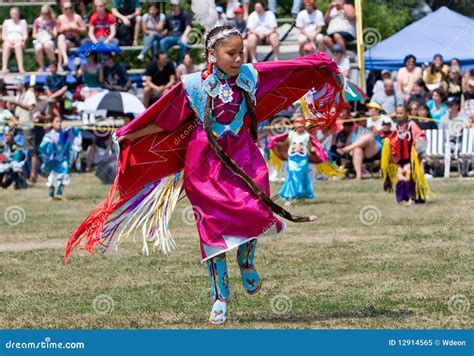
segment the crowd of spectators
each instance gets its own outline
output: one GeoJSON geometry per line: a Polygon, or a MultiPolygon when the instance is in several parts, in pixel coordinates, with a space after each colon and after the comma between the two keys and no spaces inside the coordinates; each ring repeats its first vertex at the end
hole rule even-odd
{"type": "MultiPolygon", "coordinates": [[[[43,125],[71,110],[71,102],[81,102],[104,89],[125,92],[133,90],[132,79],[125,65],[118,61],[114,52],[99,54],[92,50],[79,61],[69,54],[70,48],[101,43],[119,46],[133,46],[143,43],[137,59],[146,63],[143,78],[143,102],[146,108],[169,91],[181,75],[188,74],[200,69],[190,54],[191,16],[183,10],[179,0],[169,0],[169,13],[163,13],[158,3],[148,3],[144,12],[138,0],[114,0],[108,5],[105,0],[79,1],[77,10],[69,0],[60,2],[61,13],[57,18],[51,6],[43,4],[39,16],[33,21],[31,34],[33,49],[40,71],[49,72],[43,85],[25,86],[25,76],[16,77],[15,99],[0,99],[0,126],[4,132],[0,134],[0,150],[4,161],[0,162],[0,182],[20,188],[28,181],[35,182],[40,164],[40,153],[34,148],[39,146],[45,131],[43,125]],[[168,50],[175,46],[179,49],[178,62],[171,61],[168,50]],[[23,137],[28,137],[31,149],[23,155],[14,153],[28,144],[23,137]],[[22,137],[21,126],[31,126],[22,137]],[[67,79],[71,75],[76,84],[72,87],[67,79]]],[[[348,109],[342,114],[338,130],[324,129],[319,138],[323,141],[328,152],[339,165],[353,167],[356,179],[366,175],[364,162],[376,161],[380,154],[381,140],[393,123],[391,117],[407,114],[424,130],[441,128],[448,130],[451,141],[459,142],[463,128],[474,124],[474,71],[464,71],[458,59],[447,61],[437,53],[431,63],[419,63],[413,55],[407,55],[403,66],[396,71],[385,70],[378,74],[365,111],[348,109]],[[369,119],[353,121],[366,115],[369,119]],[[405,113],[397,112],[402,106],[405,113]]],[[[318,9],[315,0],[294,0],[292,14],[298,34],[298,53],[303,56],[318,51],[325,51],[333,57],[346,78],[350,77],[351,66],[346,47],[355,37],[355,14],[353,6],[339,0],[331,2],[325,13],[318,9]]],[[[269,1],[227,0],[218,2],[219,24],[231,24],[239,29],[244,39],[245,51],[244,62],[257,62],[257,46],[261,44],[271,45],[274,60],[280,59],[278,24],[275,12],[277,1],[269,1]]],[[[20,75],[25,73],[23,53],[29,38],[28,23],[22,18],[18,8],[12,7],[2,27],[2,73],[8,72],[9,56],[15,54],[20,75]]],[[[93,156],[111,142],[110,137],[94,138],[88,154],[86,170],[91,170],[95,160],[93,156]]],[[[0,91],[4,94],[0,79],[0,91]]]]}

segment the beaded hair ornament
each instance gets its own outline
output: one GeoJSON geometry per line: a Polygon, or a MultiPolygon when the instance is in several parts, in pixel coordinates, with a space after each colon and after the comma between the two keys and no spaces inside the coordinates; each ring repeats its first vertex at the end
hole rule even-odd
{"type": "Polygon", "coordinates": [[[239,30],[235,28],[231,28],[233,29],[226,29],[216,34],[211,37],[210,38],[207,45],[207,50],[214,48],[217,42],[225,38],[235,35],[241,36],[241,34],[239,30]]]}

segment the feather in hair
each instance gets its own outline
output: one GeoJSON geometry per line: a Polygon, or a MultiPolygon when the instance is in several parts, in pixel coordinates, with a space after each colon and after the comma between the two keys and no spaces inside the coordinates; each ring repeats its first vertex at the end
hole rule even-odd
{"type": "Polygon", "coordinates": [[[216,24],[218,17],[216,9],[215,0],[192,0],[191,8],[194,14],[194,17],[197,22],[204,27],[211,29],[216,24]]]}

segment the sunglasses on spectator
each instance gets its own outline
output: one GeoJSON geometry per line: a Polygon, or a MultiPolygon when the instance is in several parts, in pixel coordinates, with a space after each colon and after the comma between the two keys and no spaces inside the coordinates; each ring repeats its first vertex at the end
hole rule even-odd
{"type": "Polygon", "coordinates": [[[65,10],[69,10],[73,8],[70,6],[62,8],[65,10]]]}

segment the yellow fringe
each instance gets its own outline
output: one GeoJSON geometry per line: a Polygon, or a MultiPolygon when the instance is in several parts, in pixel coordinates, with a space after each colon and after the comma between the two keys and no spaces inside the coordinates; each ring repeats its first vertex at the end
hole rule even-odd
{"type": "Polygon", "coordinates": [[[415,198],[425,200],[429,199],[432,195],[430,187],[422,169],[419,160],[415,145],[412,145],[411,154],[410,154],[412,177],[414,180],[416,189],[416,193],[415,198]]]}
{"type": "Polygon", "coordinates": [[[381,169],[383,177],[384,185],[387,180],[390,184],[389,191],[392,192],[394,188],[394,184],[396,183],[397,179],[397,169],[398,171],[397,165],[391,162],[391,156],[390,139],[386,137],[384,140],[381,157],[381,169]]]}
{"type": "Polygon", "coordinates": [[[278,173],[278,176],[281,181],[282,178],[282,161],[276,154],[273,150],[274,149],[270,149],[270,163],[278,173]]]}
{"type": "Polygon", "coordinates": [[[117,243],[119,243],[141,228],[143,247],[142,251],[145,255],[149,255],[148,241],[153,241],[153,253],[157,248],[166,255],[170,254],[175,247],[174,241],[169,231],[168,226],[171,216],[179,197],[183,185],[184,175],[182,170],[176,174],[164,178],[154,189],[150,194],[133,212],[133,216],[126,226],[120,233],[117,243]]]}
{"type": "Polygon", "coordinates": [[[320,174],[329,177],[341,177],[341,178],[345,177],[347,169],[343,168],[340,168],[333,164],[333,163],[327,161],[320,163],[316,164],[317,169],[320,174]]]}

